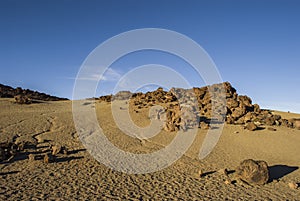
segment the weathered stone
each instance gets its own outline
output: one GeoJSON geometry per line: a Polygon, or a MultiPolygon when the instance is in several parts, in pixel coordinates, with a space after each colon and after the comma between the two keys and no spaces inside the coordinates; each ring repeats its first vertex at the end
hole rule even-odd
{"type": "Polygon", "coordinates": [[[28,157],[29,161],[31,162],[35,160],[35,156],[33,154],[29,154],[28,157]]]}
{"type": "Polygon", "coordinates": [[[250,107],[252,106],[252,102],[251,98],[250,98],[247,96],[240,96],[242,95],[238,96],[238,101],[243,105],[250,107]]]}
{"type": "Polygon", "coordinates": [[[265,120],[265,124],[269,126],[271,126],[275,124],[275,119],[272,115],[271,117],[267,117],[265,120]]]}
{"type": "Polygon", "coordinates": [[[282,119],[279,121],[281,124],[281,125],[286,127],[291,128],[293,127],[293,123],[290,121],[286,119],[282,119]]]}
{"type": "Polygon", "coordinates": [[[254,131],[258,129],[258,127],[255,123],[251,122],[250,122],[246,124],[245,129],[252,131],[254,131]]]}
{"type": "Polygon", "coordinates": [[[251,159],[247,159],[247,160],[242,161],[238,167],[237,166],[236,173],[237,177],[246,182],[249,184],[262,185],[266,184],[268,182],[269,176],[268,166],[266,162],[264,161],[256,161],[251,159]]]}
{"type": "Polygon", "coordinates": [[[289,182],[288,184],[289,188],[293,189],[297,189],[298,188],[298,184],[295,182],[289,182]]]}
{"type": "Polygon", "coordinates": [[[255,114],[256,113],[260,113],[261,111],[261,110],[258,104],[254,104],[253,106],[255,114]]]}
{"type": "Polygon", "coordinates": [[[202,123],[201,121],[199,127],[202,129],[206,130],[210,128],[209,124],[205,122],[202,121],[202,123]]]}
{"type": "Polygon", "coordinates": [[[48,163],[54,162],[55,158],[55,156],[51,155],[53,154],[48,153],[44,155],[44,160],[43,158],[44,162],[45,163],[47,164],[48,163]]]}
{"type": "Polygon", "coordinates": [[[21,136],[16,139],[15,143],[21,151],[25,149],[26,148],[36,148],[37,144],[38,144],[37,140],[31,136],[27,135],[23,135],[25,136],[21,136]]]}
{"type": "Polygon", "coordinates": [[[52,155],[54,156],[61,152],[62,148],[63,147],[59,145],[55,145],[51,147],[52,151],[52,155]]]}
{"type": "Polygon", "coordinates": [[[246,114],[246,108],[244,107],[237,107],[239,108],[235,108],[232,113],[231,116],[235,119],[237,119],[241,117],[246,114]]]}
{"type": "Polygon", "coordinates": [[[230,98],[231,99],[227,99],[227,103],[226,104],[228,108],[232,109],[233,108],[237,108],[239,106],[239,102],[237,100],[230,98]]]}
{"type": "Polygon", "coordinates": [[[227,116],[226,119],[226,123],[229,124],[233,124],[234,122],[234,118],[230,116],[227,116]]]}

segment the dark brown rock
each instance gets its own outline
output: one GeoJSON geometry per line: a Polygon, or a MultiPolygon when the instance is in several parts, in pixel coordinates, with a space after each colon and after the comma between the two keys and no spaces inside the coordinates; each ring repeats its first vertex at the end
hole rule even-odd
{"type": "Polygon", "coordinates": [[[248,184],[263,185],[267,183],[269,179],[269,175],[268,166],[266,162],[264,161],[256,161],[251,159],[247,159],[247,160],[242,161],[236,170],[236,174],[238,178],[248,183],[248,184]]]}

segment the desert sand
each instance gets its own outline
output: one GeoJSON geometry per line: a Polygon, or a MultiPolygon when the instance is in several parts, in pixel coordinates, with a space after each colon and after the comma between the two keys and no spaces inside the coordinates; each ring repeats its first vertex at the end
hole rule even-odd
{"type": "MultiPolygon", "coordinates": [[[[198,156],[201,145],[207,130],[199,130],[194,142],[188,151],[177,161],[167,168],[153,173],[143,174],[127,174],[113,170],[95,160],[84,147],[78,137],[73,122],[71,101],[52,101],[23,105],[15,104],[13,99],[4,98],[0,100],[0,140],[32,139],[39,141],[36,148],[26,148],[9,161],[0,163],[0,200],[300,200],[300,189],[290,189],[288,183],[293,182],[300,184],[300,145],[300,130],[285,127],[273,126],[277,131],[272,131],[267,129],[252,131],[245,130],[242,126],[225,124],[221,137],[213,151],[204,160],[199,160],[198,156]],[[238,166],[241,161],[248,158],[265,161],[269,164],[270,181],[262,186],[253,186],[240,183],[226,184],[227,177],[217,171],[226,167],[229,171],[229,179],[234,176],[233,170],[238,166]],[[59,144],[68,148],[68,154],[59,154],[54,162],[44,163],[43,155],[49,151],[49,146],[59,144]],[[35,155],[35,160],[28,160],[29,153],[35,155]],[[199,169],[205,174],[201,178],[199,175],[199,169]]],[[[115,124],[111,112],[110,104],[105,102],[96,102],[96,106],[90,105],[86,106],[96,108],[98,120],[107,137],[113,144],[126,151],[137,153],[148,153],[162,148],[172,141],[177,132],[162,132],[146,141],[140,140],[123,134],[115,124]]],[[[138,113],[131,112],[132,119],[138,126],[147,126],[150,122],[147,116],[149,111],[143,107],[138,113]]],[[[300,118],[299,114],[276,112],[286,118],[300,118]]],[[[131,108],[121,108],[126,111],[131,108]]]]}

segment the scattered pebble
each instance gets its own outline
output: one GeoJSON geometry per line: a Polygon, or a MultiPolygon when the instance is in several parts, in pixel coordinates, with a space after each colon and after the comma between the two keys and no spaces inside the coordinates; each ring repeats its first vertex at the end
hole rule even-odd
{"type": "Polygon", "coordinates": [[[49,163],[49,157],[47,153],[45,156],[44,154],[44,163],[49,163]]]}
{"type": "Polygon", "coordinates": [[[49,163],[53,162],[54,160],[54,156],[50,154],[45,154],[44,157],[44,163],[48,164],[49,163]]]}
{"type": "Polygon", "coordinates": [[[203,173],[204,174],[202,170],[200,169],[198,172],[199,177],[203,177],[203,173]]]}
{"type": "Polygon", "coordinates": [[[239,134],[239,131],[234,131],[234,134],[239,134]]]}
{"type": "Polygon", "coordinates": [[[223,182],[227,185],[233,184],[232,183],[232,181],[228,179],[227,179],[223,182]]]}
{"type": "Polygon", "coordinates": [[[218,173],[226,176],[228,175],[228,171],[225,167],[225,169],[222,169],[218,170],[218,173]]]}
{"type": "Polygon", "coordinates": [[[29,161],[31,162],[35,160],[35,156],[33,154],[29,154],[28,157],[29,161]]]}
{"type": "Polygon", "coordinates": [[[277,129],[276,128],[268,127],[267,129],[271,131],[276,131],[277,129]]]}
{"type": "Polygon", "coordinates": [[[52,149],[52,155],[56,155],[61,151],[62,147],[59,145],[55,145],[51,147],[52,149]]]}
{"type": "Polygon", "coordinates": [[[298,188],[298,184],[294,182],[289,182],[291,183],[288,183],[289,188],[293,189],[297,189],[298,188]]]}

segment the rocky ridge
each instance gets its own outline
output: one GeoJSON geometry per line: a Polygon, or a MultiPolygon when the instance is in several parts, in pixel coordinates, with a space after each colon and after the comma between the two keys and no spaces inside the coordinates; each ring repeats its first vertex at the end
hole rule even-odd
{"type": "Polygon", "coordinates": [[[19,103],[27,104],[32,102],[31,100],[51,101],[68,100],[68,99],[49,95],[44,93],[39,93],[41,92],[34,91],[27,89],[23,89],[20,87],[15,88],[8,86],[0,84],[0,98],[15,98],[16,102],[19,103]]]}

